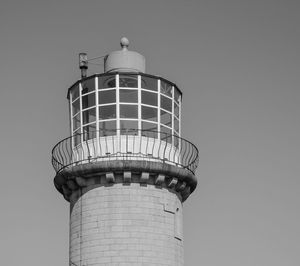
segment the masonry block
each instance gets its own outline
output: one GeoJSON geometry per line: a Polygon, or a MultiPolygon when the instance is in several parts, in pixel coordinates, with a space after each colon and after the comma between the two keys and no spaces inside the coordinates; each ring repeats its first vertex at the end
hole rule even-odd
{"type": "Polygon", "coordinates": [[[158,175],[155,180],[155,184],[158,185],[162,185],[163,183],[164,181],[165,183],[165,175],[161,174],[158,174],[158,175]]]}
{"type": "Polygon", "coordinates": [[[126,183],[130,183],[131,181],[131,175],[132,175],[131,171],[125,171],[123,174],[124,182],[126,183]]]}
{"type": "Polygon", "coordinates": [[[140,180],[142,183],[146,183],[148,180],[150,175],[148,174],[150,173],[142,172],[140,180]]]}
{"type": "MultiPolygon", "coordinates": [[[[162,188],[158,188],[154,185],[148,185],[142,188],[137,184],[131,183],[126,186],[116,183],[111,186],[100,186],[89,190],[78,199],[72,198],[71,202],[70,231],[70,259],[75,265],[80,265],[80,257],[82,261],[82,265],[150,265],[183,266],[183,242],[179,240],[179,236],[182,229],[182,205],[176,194],[170,193],[168,189],[162,188]],[[163,199],[164,204],[163,207],[161,201],[157,199],[163,199]]],[[[107,174],[105,178],[112,178],[112,175],[107,174]]],[[[144,178],[149,178],[149,174],[145,173],[144,178]]]]}
{"type": "Polygon", "coordinates": [[[115,177],[113,172],[109,172],[108,174],[107,172],[105,176],[108,183],[114,183],[115,181],[115,177]]]}

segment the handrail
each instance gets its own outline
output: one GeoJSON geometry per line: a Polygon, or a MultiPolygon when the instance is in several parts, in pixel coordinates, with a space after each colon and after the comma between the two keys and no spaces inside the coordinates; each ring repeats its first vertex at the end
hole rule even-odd
{"type": "Polygon", "coordinates": [[[68,137],[58,142],[52,150],[52,164],[57,174],[66,168],[81,164],[111,160],[131,160],[154,161],[174,165],[178,167],[188,169],[193,175],[198,165],[199,155],[197,147],[189,141],[177,136],[151,130],[125,129],[120,129],[108,130],[102,129],[98,131],[85,132],[68,137]],[[158,133],[161,139],[157,139],[158,133]]]}

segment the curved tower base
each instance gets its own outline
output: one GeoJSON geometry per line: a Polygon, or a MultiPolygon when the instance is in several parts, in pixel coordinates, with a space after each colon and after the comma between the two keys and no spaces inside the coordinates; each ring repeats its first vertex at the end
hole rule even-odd
{"type": "Polygon", "coordinates": [[[182,211],[182,205],[179,196],[165,188],[158,188],[153,185],[145,185],[137,183],[125,184],[120,183],[109,186],[105,185],[98,185],[85,188],[82,196],[75,193],[70,199],[71,206],[70,223],[70,258],[71,262],[78,266],[87,265],[158,265],[183,266],[182,211]]]}
{"type": "Polygon", "coordinates": [[[182,203],[196,187],[196,178],[190,171],[166,164],[154,162],[123,161],[114,161],[83,164],[66,168],[55,177],[54,182],[56,187],[70,203],[70,264],[78,266],[105,265],[156,265],[183,266],[183,240],[182,203]]]}

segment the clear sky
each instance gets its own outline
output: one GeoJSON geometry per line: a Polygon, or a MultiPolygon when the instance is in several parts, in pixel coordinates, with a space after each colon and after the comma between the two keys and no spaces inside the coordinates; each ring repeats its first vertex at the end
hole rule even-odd
{"type": "MultiPolygon", "coordinates": [[[[1,179],[0,194],[0,233],[1,265],[43,266],[68,265],[68,204],[53,186],[54,171],[51,165],[51,149],[59,140],[69,135],[68,109],[66,97],[67,88],[80,77],[78,66],[78,53],[84,51],[91,57],[103,55],[119,48],[119,40],[123,35],[131,40],[130,47],[146,56],[147,72],[160,75],[176,83],[183,90],[183,136],[197,145],[200,151],[200,164],[197,174],[199,182],[198,188],[184,204],[185,266],[300,266],[300,260],[300,122],[300,89],[300,2],[296,0],[254,0],[154,1],[70,1],[8,1],[2,0],[0,13],[0,121],[1,125],[0,152],[1,179]]],[[[102,72],[102,68],[93,66],[90,73],[102,72]]]]}

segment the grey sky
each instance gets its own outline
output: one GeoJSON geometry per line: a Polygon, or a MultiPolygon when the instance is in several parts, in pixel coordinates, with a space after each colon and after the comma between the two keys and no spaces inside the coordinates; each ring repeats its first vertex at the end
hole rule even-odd
{"type": "MultiPolygon", "coordinates": [[[[197,145],[200,150],[200,165],[197,174],[199,181],[198,188],[184,205],[185,265],[226,266],[300,266],[300,202],[299,198],[300,186],[300,142],[299,138],[300,128],[299,86],[300,82],[300,2],[291,0],[281,1],[277,0],[143,1],[2,1],[0,13],[0,82],[1,164],[2,174],[0,191],[1,265],[68,265],[68,205],[53,186],[54,171],[50,163],[50,153],[53,146],[61,139],[69,135],[68,110],[66,96],[67,88],[79,78],[78,53],[84,51],[91,57],[103,55],[119,48],[119,38],[126,35],[131,41],[130,49],[135,49],[146,57],[147,73],[160,75],[178,84],[183,92],[183,136],[197,145]]],[[[102,67],[92,67],[91,72],[102,72],[102,67]]]]}

